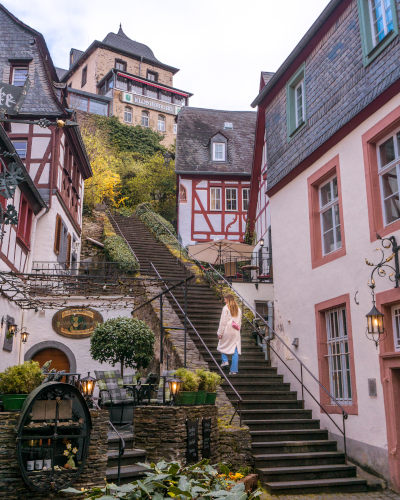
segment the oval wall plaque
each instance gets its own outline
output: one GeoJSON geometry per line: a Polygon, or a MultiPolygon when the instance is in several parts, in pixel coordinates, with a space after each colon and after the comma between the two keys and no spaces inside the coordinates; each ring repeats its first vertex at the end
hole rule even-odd
{"type": "Polygon", "coordinates": [[[68,307],[57,312],[53,317],[52,322],[52,326],[55,332],[63,336],[76,339],[90,337],[98,323],[103,323],[103,316],[97,311],[90,308],[86,308],[68,307]]]}

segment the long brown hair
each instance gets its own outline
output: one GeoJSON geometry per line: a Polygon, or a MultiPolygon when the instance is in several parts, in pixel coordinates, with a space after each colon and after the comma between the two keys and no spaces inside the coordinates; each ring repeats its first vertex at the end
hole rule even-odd
{"type": "Polygon", "coordinates": [[[239,309],[234,297],[232,294],[227,294],[223,297],[227,300],[227,305],[232,317],[237,317],[239,313],[239,309]]]}

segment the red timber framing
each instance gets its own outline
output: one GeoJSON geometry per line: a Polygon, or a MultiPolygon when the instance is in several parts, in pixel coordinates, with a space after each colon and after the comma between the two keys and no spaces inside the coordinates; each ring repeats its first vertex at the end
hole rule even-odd
{"type": "MultiPolygon", "coordinates": [[[[84,160],[80,158],[81,148],[76,142],[75,137],[70,131],[58,129],[53,126],[49,128],[50,133],[29,124],[27,133],[13,132],[8,133],[11,140],[27,141],[26,157],[24,162],[28,171],[31,175],[35,184],[38,189],[48,189],[50,193],[55,194],[64,208],[65,212],[78,234],[80,234],[80,222],[79,218],[81,210],[82,198],[83,173],[80,165],[84,164],[84,160]],[[42,156],[36,158],[33,151],[38,150],[33,141],[44,141],[48,138],[48,143],[42,156]]],[[[49,206],[52,206],[52,197],[50,195],[49,206]]],[[[44,150],[43,143],[40,149],[44,150]]]]}
{"type": "Polygon", "coordinates": [[[237,176],[230,177],[213,175],[209,177],[195,178],[192,176],[181,176],[181,179],[192,179],[191,220],[191,237],[192,241],[210,241],[217,236],[228,238],[243,242],[244,238],[247,219],[247,211],[243,211],[243,202],[242,189],[250,189],[250,179],[237,176]],[[226,210],[226,189],[230,188],[237,189],[237,210],[226,210]],[[221,210],[211,210],[211,188],[221,188],[221,210]],[[195,225],[196,214],[202,216],[207,230],[196,230],[195,225]],[[209,217],[219,215],[220,227],[215,228],[209,217]],[[207,206],[205,206],[200,197],[200,192],[206,192],[207,196],[207,206]],[[207,182],[207,187],[199,187],[199,183],[207,182]],[[238,230],[231,229],[236,223],[238,226],[238,230]]]}

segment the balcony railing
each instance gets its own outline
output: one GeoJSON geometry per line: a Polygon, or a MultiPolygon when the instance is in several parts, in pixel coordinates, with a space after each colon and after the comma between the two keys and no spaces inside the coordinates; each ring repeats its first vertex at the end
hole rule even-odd
{"type": "Polygon", "coordinates": [[[242,253],[239,257],[236,252],[224,251],[218,261],[219,264],[213,266],[230,282],[244,282],[259,283],[264,282],[269,283],[273,283],[273,277],[272,254],[267,252],[242,253]]]}

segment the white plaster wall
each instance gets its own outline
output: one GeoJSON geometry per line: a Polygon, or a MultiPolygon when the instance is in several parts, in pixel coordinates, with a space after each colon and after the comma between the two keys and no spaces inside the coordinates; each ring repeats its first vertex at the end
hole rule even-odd
{"type": "Polygon", "coordinates": [[[180,182],[186,188],[187,196],[187,203],[179,203],[178,207],[179,213],[179,222],[178,233],[181,237],[183,246],[185,246],[192,243],[191,237],[191,233],[192,201],[192,181],[189,179],[182,179],[181,177],[180,182]]]}
{"type": "MultiPolygon", "coordinates": [[[[24,355],[30,348],[39,343],[45,341],[56,341],[61,343],[71,349],[75,356],[77,364],[77,373],[81,373],[85,377],[89,370],[94,377],[94,370],[104,370],[113,369],[113,367],[107,363],[103,364],[93,360],[90,355],[90,337],[83,339],[73,339],[62,336],[55,332],[52,327],[52,318],[58,309],[44,309],[45,316],[43,317],[33,310],[26,311],[25,316],[25,325],[30,335],[26,344],[23,344],[23,351],[20,358],[24,360],[24,355]]],[[[99,311],[102,314],[104,322],[108,319],[120,316],[132,317],[130,313],[131,307],[121,310],[102,310],[96,307],[96,299],[90,302],[90,307],[99,311]]],[[[73,306],[82,307],[82,300],[71,299],[65,307],[73,306]]],[[[126,368],[124,374],[134,373],[134,370],[126,368]]],[[[116,366],[115,369],[120,369],[120,366],[116,366]]]]}
{"type": "MultiPolygon", "coordinates": [[[[6,333],[6,322],[5,322],[7,315],[13,317],[18,327],[21,327],[22,311],[20,308],[0,295],[0,321],[4,317],[3,326],[0,326],[0,372],[5,370],[9,366],[18,365],[22,343],[18,334],[16,338],[14,336],[13,347],[11,352],[3,350],[3,346],[6,333]]],[[[7,271],[8,269],[4,262],[0,260],[0,271],[7,271]]]]}
{"type": "Polygon", "coordinates": [[[273,301],[274,299],[274,285],[271,283],[258,283],[258,290],[254,283],[232,282],[232,288],[246,300],[249,304],[249,305],[255,309],[255,305],[256,301],[264,302],[273,301]]]}
{"type": "Polygon", "coordinates": [[[54,251],[54,244],[56,221],[57,214],[59,214],[68,228],[68,232],[72,235],[75,235],[76,239],[80,242],[80,236],[75,230],[72,224],[66,214],[57,197],[53,195],[52,200],[52,205],[48,213],[44,214],[38,221],[36,229],[36,237],[33,252],[33,261],[57,262],[57,256],[54,251]]]}
{"type": "MultiPolygon", "coordinates": [[[[372,307],[370,289],[366,286],[372,269],[365,264],[365,257],[371,262],[379,260],[374,250],[378,242],[370,243],[364,166],[361,136],[375,124],[400,104],[399,94],[353,131],[310,167],[272,197],[270,203],[273,226],[273,248],[275,307],[275,328],[278,334],[286,337],[291,345],[294,337],[299,337],[299,346],[295,352],[318,379],[318,368],[314,304],[349,293],[359,415],[349,415],[346,425],[346,435],[350,438],[385,449],[387,445],[384,405],[379,366],[379,353],[374,344],[365,337],[366,315],[372,307]],[[346,250],[346,256],[312,270],[311,263],[310,233],[307,178],[337,155],[339,155],[346,250]],[[368,378],[376,378],[378,395],[374,398],[368,395],[368,378]],[[355,303],[354,298],[356,291],[359,305],[355,303]]],[[[306,395],[306,408],[313,408],[313,418],[321,418],[321,425],[339,434],[327,417],[320,413],[319,407],[306,395]]],[[[298,392],[300,387],[283,365],[278,362],[279,370],[298,392]]],[[[386,279],[377,278],[377,292],[393,288],[393,284],[386,279]]],[[[315,395],[319,397],[318,386],[306,375],[305,382],[315,395]]],[[[291,368],[298,374],[298,363],[293,360],[288,362],[291,368]]],[[[342,415],[330,415],[341,427],[342,415]]],[[[394,235],[400,240],[400,230],[394,235]]]]}

